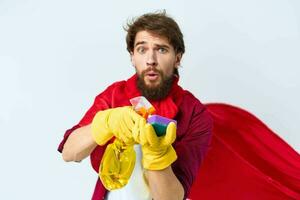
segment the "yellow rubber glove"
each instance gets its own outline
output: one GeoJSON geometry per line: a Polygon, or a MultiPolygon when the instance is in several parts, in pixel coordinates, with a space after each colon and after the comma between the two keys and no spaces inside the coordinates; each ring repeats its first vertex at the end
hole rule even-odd
{"type": "Polygon", "coordinates": [[[102,145],[106,144],[113,136],[117,136],[113,143],[107,146],[101,161],[99,169],[99,176],[102,182],[106,189],[111,190],[120,188],[126,185],[131,175],[135,165],[136,155],[133,147],[134,141],[132,134],[132,130],[135,126],[137,129],[140,123],[139,120],[145,120],[130,107],[126,106],[127,107],[120,107],[98,112],[95,116],[92,123],[92,135],[97,144],[102,145]]]}
{"type": "Polygon", "coordinates": [[[139,124],[139,120],[144,119],[139,115],[129,106],[114,108],[98,112],[93,119],[91,127],[92,134],[93,138],[97,144],[102,145],[106,144],[114,135],[120,140],[126,144],[133,144],[134,142],[132,135],[132,130],[135,124],[139,124]]]}
{"type": "Polygon", "coordinates": [[[146,123],[145,120],[141,120],[139,125],[136,125],[133,131],[133,137],[137,143],[141,144],[142,150],[143,155],[142,162],[144,168],[150,170],[159,170],[164,169],[171,165],[177,158],[177,155],[172,145],[176,138],[176,125],[173,121],[167,126],[166,135],[159,137],[156,134],[154,129],[151,124],[146,123]]]}

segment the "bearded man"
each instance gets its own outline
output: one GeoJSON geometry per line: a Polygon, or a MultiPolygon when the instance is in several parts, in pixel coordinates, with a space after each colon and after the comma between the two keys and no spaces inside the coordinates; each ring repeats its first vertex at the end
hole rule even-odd
{"type": "Polygon", "coordinates": [[[187,198],[192,184],[196,177],[199,168],[210,145],[212,133],[212,118],[204,105],[188,91],[183,89],[178,85],[179,75],[178,70],[182,56],[185,51],[183,36],[178,24],[164,12],[145,14],[128,23],[126,28],[127,34],[126,39],[127,47],[132,63],[135,68],[135,74],[127,80],[115,82],[96,97],[94,103],[77,125],[66,131],[63,140],[60,144],[58,150],[62,152],[62,156],[65,161],[80,161],[89,156],[94,170],[98,173],[101,160],[108,144],[117,138],[125,143],[133,143],[137,155],[134,170],[127,185],[120,189],[108,191],[99,178],[97,182],[92,199],[173,199],[183,199],[187,198]],[[170,123],[167,128],[166,135],[155,138],[165,142],[173,135],[175,139],[158,146],[153,147],[148,139],[153,136],[154,128],[145,122],[144,118],[135,112],[130,106],[130,99],[140,96],[146,97],[154,107],[158,115],[177,120],[177,125],[170,123]]]}

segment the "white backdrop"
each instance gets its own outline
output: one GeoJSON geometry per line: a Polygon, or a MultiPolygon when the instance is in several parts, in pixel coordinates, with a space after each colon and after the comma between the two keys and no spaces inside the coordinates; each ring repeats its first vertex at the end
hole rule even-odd
{"type": "Polygon", "coordinates": [[[90,199],[97,176],[91,168],[88,159],[79,163],[64,163],[56,150],[65,130],[76,124],[92,103],[95,96],[114,81],[128,78],[134,71],[129,59],[125,44],[125,33],[122,28],[128,18],[163,8],[178,21],[184,34],[186,45],[186,50],[180,71],[181,77],[180,83],[183,87],[192,91],[203,103],[214,102],[223,102],[239,106],[255,114],[300,153],[300,138],[299,134],[300,112],[300,81],[298,77],[300,73],[300,4],[298,0],[254,0],[244,1],[236,0],[184,1],[176,2],[169,0],[163,1],[97,1],[93,0],[83,1],[60,0],[46,1],[31,0],[21,1],[0,0],[0,114],[1,142],[0,199],[90,199]]]}

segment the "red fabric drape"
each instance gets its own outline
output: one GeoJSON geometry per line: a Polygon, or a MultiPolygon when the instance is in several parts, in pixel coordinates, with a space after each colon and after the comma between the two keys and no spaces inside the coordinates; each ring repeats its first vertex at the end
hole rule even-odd
{"type": "Polygon", "coordinates": [[[256,117],[245,110],[225,104],[217,103],[211,103],[206,105],[213,118],[214,122],[212,145],[200,169],[197,177],[192,187],[189,198],[193,200],[217,200],[221,199],[240,200],[269,200],[300,199],[300,155],[256,117]]]}

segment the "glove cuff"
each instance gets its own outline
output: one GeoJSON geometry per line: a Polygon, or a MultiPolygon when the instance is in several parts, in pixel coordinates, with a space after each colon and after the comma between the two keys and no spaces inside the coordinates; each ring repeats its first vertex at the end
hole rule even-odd
{"type": "Polygon", "coordinates": [[[172,164],[177,158],[177,156],[176,152],[172,146],[171,144],[167,149],[164,155],[158,157],[148,156],[150,157],[144,156],[143,155],[142,163],[144,168],[150,170],[161,170],[166,168],[172,164]]]}
{"type": "Polygon", "coordinates": [[[107,110],[103,111],[99,111],[95,116],[93,119],[91,126],[91,130],[92,136],[95,142],[99,145],[103,145],[107,143],[112,137],[113,135],[109,128],[108,129],[107,123],[109,116],[109,115],[111,111],[110,110],[107,110]]]}

